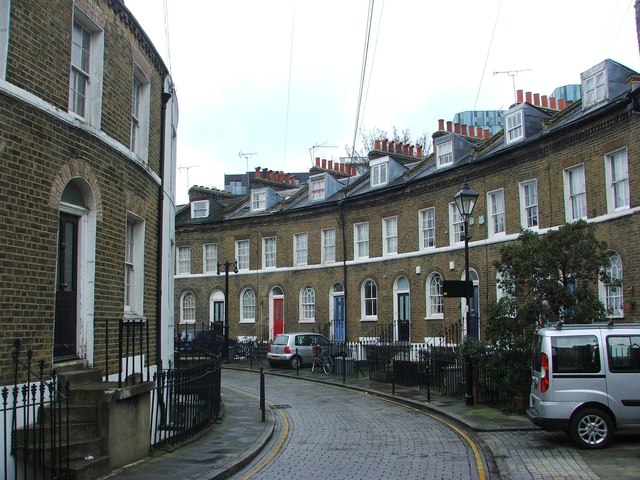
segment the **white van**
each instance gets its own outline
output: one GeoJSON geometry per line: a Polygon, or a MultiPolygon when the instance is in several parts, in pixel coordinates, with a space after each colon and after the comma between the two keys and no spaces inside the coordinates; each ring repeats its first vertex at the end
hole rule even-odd
{"type": "Polygon", "coordinates": [[[578,447],[590,449],[604,448],[610,443],[614,430],[630,428],[640,428],[640,324],[616,324],[603,324],[571,325],[561,323],[548,325],[537,332],[532,344],[532,384],[527,416],[537,425],[546,430],[562,430],[569,433],[578,447]]]}

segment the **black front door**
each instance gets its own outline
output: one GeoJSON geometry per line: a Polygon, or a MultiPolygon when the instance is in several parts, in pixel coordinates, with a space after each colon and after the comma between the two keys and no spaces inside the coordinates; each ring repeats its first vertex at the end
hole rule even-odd
{"type": "Polygon", "coordinates": [[[78,217],[72,215],[61,213],[59,224],[56,294],[54,341],[54,360],[62,360],[76,358],[77,295],[78,217]]]}
{"type": "Polygon", "coordinates": [[[398,336],[397,340],[401,342],[410,342],[410,316],[409,293],[397,293],[398,309],[398,336]]]}

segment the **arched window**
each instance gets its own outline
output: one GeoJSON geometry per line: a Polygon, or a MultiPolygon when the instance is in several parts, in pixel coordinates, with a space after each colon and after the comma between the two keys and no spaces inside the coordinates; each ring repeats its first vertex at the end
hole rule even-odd
{"type": "Polygon", "coordinates": [[[442,277],[438,272],[434,272],[429,275],[426,284],[426,313],[427,318],[436,319],[442,319],[444,310],[443,307],[443,285],[442,277]]]}
{"type": "Polygon", "coordinates": [[[186,292],[181,296],[180,303],[180,323],[195,323],[196,319],[196,300],[195,295],[191,292],[186,292]]]}
{"type": "Polygon", "coordinates": [[[240,322],[255,322],[255,311],[256,303],[255,294],[252,289],[245,289],[241,294],[241,315],[240,322]]]}
{"type": "Polygon", "coordinates": [[[362,284],[361,291],[361,312],[362,320],[377,320],[377,288],[376,284],[373,280],[369,279],[362,284]]]}
{"type": "Polygon", "coordinates": [[[313,288],[308,285],[301,290],[300,295],[300,322],[315,322],[315,292],[313,288]]]}
{"type": "Polygon", "coordinates": [[[599,281],[600,299],[604,305],[609,317],[623,317],[623,268],[621,258],[617,252],[612,251],[609,255],[610,264],[607,268],[607,273],[612,282],[605,284],[599,281]]]}

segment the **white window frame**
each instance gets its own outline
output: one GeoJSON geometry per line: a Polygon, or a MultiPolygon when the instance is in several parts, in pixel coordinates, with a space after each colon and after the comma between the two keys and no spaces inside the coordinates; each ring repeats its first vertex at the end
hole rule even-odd
{"type": "Polygon", "coordinates": [[[293,250],[294,265],[298,266],[307,265],[308,263],[308,233],[304,232],[300,233],[294,234],[293,242],[294,252],[293,250]]]}
{"type": "Polygon", "coordinates": [[[143,315],[144,285],[144,244],[145,226],[144,222],[141,218],[129,213],[127,217],[125,239],[125,277],[124,308],[125,314],[143,315]]]}
{"type": "Polygon", "coordinates": [[[176,275],[189,275],[191,272],[191,247],[187,246],[177,246],[176,249],[176,275]]]}
{"type": "Polygon", "coordinates": [[[250,240],[246,239],[235,241],[235,257],[238,263],[237,266],[239,271],[245,271],[250,269],[250,240]]]}
{"type": "Polygon", "coordinates": [[[582,84],[583,94],[583,108],[587,108],[598,104],[607,99],[607,78],[606,71],[603,69],[584,79],[582,84]]]}
{"type": "Polygon", "coordinates": [[[196,297],[194,293],[190,291],[186,291],[181,295],[180,300],[180,324],[195,324],[196,320],[196,297]]]}
{"type": "Polygon", "coordinates": [[[464,240],[464,219],[460,213],[455,203],[451,202],[449,205],[449,239],[450,245],[454,245],[462,243],[464,240]]]}
{"type": "Polygon", "coordinates": [[[397,216],[393,216],[382,219],[382,224],[383,250],[383,255],[392,255],[398,253],[398,233],[397,216]]]}
{"type": "Polygon", "coordinates": [[[364,259],[369,258],[369,222],[354,223],[354,259],[364,259]]]}
{"type": "Polygon", "coordinates": [[[310,286],[304,286],[300,291],[299,301],[300,323],[315,323],[315,309],[316,299],[315,290],[310,286]]]}
{"type": "Polygon", "coordinates": [[[504,189],[498,189],[487,193],[488,234],[488,238],[492,238],[498,236],[506,235],[506,225],[505,200],[504,189]]]}
{"type": "Polygon", "coordinates": [[[523,139],[525,134],[524,129],[524,118],[523,109],[518,110],[505,116],[505,138],[506,144],[510,144],[519,141],[523,139]]]}
{"type": "Polygon", "coordinates": [[[99,129],[101,124],[101,115],[104,66],[103,62],[104,50],[104,31],[97,25],[83,12],[79,8],[74,8],[72,27],[72,40],[71,51],[74,51],[73,31],[77,25],[89,34],[88,62],[84,65],[74,65],[73,54],[70,59],[69,94],[68,104],[69,112],[93,126],[99,129]],[[74,80],[79,75],[85,78],[84,104],[82,109],[76,106],[74,95],[74,80]]]}
{"type": "Polygon", "coordinates": [[[203,273],[213,273],[218,271],[218,244],[214,243],[208,243],[203,245],[203,273]]]}
{"type": "Polygon", "coordinates": [[[336,231],[335,227],[330,229],[322,229],[322,236],[321,240],[322,244],[322,262],[323,264],[335,262],[336,258],[336,231]]]}
{"type": "Polygon", "coordinates": [[[610,213],[622,210],[628,209],[630,205],[629,175],[628,164],[628,156],[627,149],[624,148],[605,155],[605,174],[606,184],[607,206],[610,213]]]}
{"type": "Polygon", "coordinates": [[[0,80],[6,80],[6,67],[8,52],[10,17],[10,8],[11,0],[0,0],[0,80]]]}
{"type": "Polygon", "coordinates": [[[532,179],[519,183],[519,188],[521,228],[526,229],[537,230],[539,227],[539,211],[538,202],[537,179],[532,179]]]}
{"type": "Polygon", "coordinates": [[[251,191],[251,212],[264,211],[266,208],[266,188],[261,190],[257,190],[251,191]]]}
{"type": "Polygon", "coordinates": [[[276,268],[277,256],[277,241],[275,236],[268,237],[262,237],[262,261],[263,269],[271,269],[276,268]]]}
{"type": "Polygon", "coordinates": [[[612,280],[619,280],[622,284],[614,286],[606,284],[598,280],[598,287],[600,301],[603,303],[608,318],[620,318],[624,317],[624,311],[623,307],[624,303],[623,272],[623,265],[620,255],[613,250],[609,254],[610,263],[607,268],[607,272],[612,280]]]}
{"type": "Polygon", "coordinates": [[[435,207],[431,207],[419,210],[419,244],[420,250],[435,248],[436,244],[435,229],[435,207]]]}
{"type": "Polygon", "coordinates": [[[205,218],[209,216],[209,205],[211,203],[207,200],[201,200],[197,201],[191,202],[191,219],[200,218],[205,218]]]}
{"type": "Polygon", "coordinates": [[[383,160],[381,161],[372,161],[370,164],[370,170],[371,168],[370,177],[371,187],[373,188],[385,185],[388,183],[388,160],[383,160]]]}
{"type": "Polygon", "coordinates": [[[148,163],[148,149],[149,135],[150,113],[150,81],[138,65],[134,65],[132,88],[131,134],[130,143],[130,148],[144,163],[148,163]]]}
{"type": "Polygon", "coordinates": [[[587,218],[587,211],[586,181],[584,164],[580,164],[563,170],[564,182],[565,210],[565,215],[566,221],[571,222],[587,218]]]}
{"type": "Polygon", "coordinates": [[[428,277],[425,285],[426,291],[426,319],[444,319],[443,277],[437,272],[432,272],[428,277]]]}
{"type": "Polygon", "coordinates": [[[321,200],[325,198],[326,190],[326,180],[324,175],[320,178],[311,180],[309,188],[309,200],[312,201],[321,200]]]}
{"type": "Polygon", "coordinates": [[[378,317],[378,306],[377,285],[375,281],[369,278],[364,281],[361,285],[361,321],[377,321],[378,317]],[[374,290],[372,296],[367,296],[369,292],[367,292],[369,284],[373,285],[374,290]],[[367,313],[367,307],[371,304],[371,313],[367,313]]]}
{"type": "Polygon", "coordinates": [[[245,288],[240,294],[240,323],[255,323],[256,313],[256,296],[254,291],[250,288],[245,288]]]}
{"type": "Polygon", "coordinates": [[[437,168],[445,167],[453,164],[454,159],[453,154],[453,140],[448,140],[443,142],[436,145],[437,157],[437,168]]]}

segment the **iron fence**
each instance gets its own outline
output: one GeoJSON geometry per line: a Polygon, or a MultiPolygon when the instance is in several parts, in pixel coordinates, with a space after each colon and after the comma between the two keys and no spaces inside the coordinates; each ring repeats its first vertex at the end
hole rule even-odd
{"type": "Polygon", "coordinates": [[[189,438],[215,420],[219,418],[221,401],[221,374],[222,360],[219,355],[211,358],[203,359],[189,367],[164,369],[154,375],[155,388],[152,392],[151,433],[151,445],[156,448],[162,448],[180,443],[189,438]]]}
{"type": "Polygon", "coordinates": [[[69,456],[69,424],[68,420],[69,402],[69,383],[60,386],[55,370],[50,372],[50,378],[47,378],[44,361],[39,361],[36,373],[32,364],[33,350],[27,350],[23,356],[21,349],[21,340],[15,340],[12,355],[14,367],[14,387],[3,387],[1,391],[2,405],[0,412],[3,424],[3,478],[12,478],[30,480],[35,478],[62,480],[68,478],[69,456]],[[18,384],[21,373],[26,375],[26,382],[18,384]]]}

